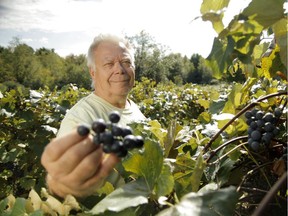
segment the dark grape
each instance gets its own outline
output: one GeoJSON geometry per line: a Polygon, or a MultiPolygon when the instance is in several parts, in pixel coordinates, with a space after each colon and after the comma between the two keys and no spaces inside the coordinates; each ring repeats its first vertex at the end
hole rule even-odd
{"type": "Polygon", "coordinates": [[[274,136],[277,136],[280,132],[279,128],[275,127],[273,131],[272,132],[274,136]]]}
{"type": "Polygon", "coordinates": [[[249,146],[251,146],[251,145],[254,140],[251,138],[249,138],[248,141],[249,146]]]}
{"type": "Polygon", "coordinates": [[[260,110],[256,113],[256,117],[255,115],[256,119],[261,120],[262,120],[263,116],[264,116],[264,112],[260,110]]]}
{"type": "Polygon", "coordinates": [[[118,111],[114,111],[110,113],[109,116],[109,120],[113,123],[118,123],[120,120],[120,113],[118,111]]]}
{"type": "Polygon", "coordinates": [[[100,133],[104,132],[107,126],[106,125],[105,121],[102,119],[98,119],[92,123],[92,130],[96,133],[100,133]]]}
{"type": "Polygon", "coordinates": [[[247,111],[245,114],[245,116],[247,119],[251,119],[251,118],[253,115],[251,111],[247,111]]]}
{"type": "Polygon", "coordinates": [[[114,140],[114,142],[112,144],[111,148],[111,152],[116,153],[122,150],[123,146],[123,142],[118,140],[114,140]]]}
{"type": "Polygon", "coordinates": [[[263,118],[265,122],[273,122],[274,117],[272,113],[269,112],[265,114],[263,118]]]}
{"type": "Polygon", "coordinates": [[[252,141],[251,148],[255,151],[259,151],[260,147],[260,143],[256,141],[254,141],[253,143],[252,141]]]}
{"type": "Polygon", "coordinates": [[[252,116],[256,117],[256,115],[259,110],[256,108],[254,108],[251,112],[252,116]]]}
{"type": "Polygon", "coordinates": [[[103,152],[108,153],[106,154],[111,153],[112,153],[112,148],[111,150],[112,145],[107,143],[105,144],[103,144],[103,149],[102,147],[103,151],[103,152]]]}
{"type": "Polygon", "coordinates": [[[278,118],[282,115],[282,110],[279,108],[275,108],[274,113],[275,117],[278,118]]]}
{"type": "Polygon", "coordinates": [[[261,139],[264,144],[269,145],[271,141],[272,137],[271,133],[264,133],[261,139]]]}
{"type": "Polygon", "coordinates": [[[110,131],[106,131],[100,134],[100,139],[103,143],[104,144],[109,144],[113,143],[114,139],[114,137],[110,131]]]}
{"type": "Polygon", "coordinates": [[[250,126],[252,129],[256,129],[258,127],[257,122],[253,121],[254,122],[251,122],[250,126]]]}
{"type": "Polygon", "coordinates": [[[261,139],[261,132],[260,132],[257,130],[253,131],[251,134],[251,138],[255,141],[257,141],[261,139]]]}
{"type": "Polygon", "coordinates": [[[144,143],[144,141],[142,137],[143,136],[139,136],[139,135],[135,137],[136,141],[136,148],[139,148],[143,147],[144,143]]]}
{"type": "Polygon", "coordinates": [[[133,131],[131,127],[127,126],[126,126],[122,128],[122,136],[125,137],[125,136],[133,134],[133,131]]]}
{"type": "Polygon", "coordinates": [[[254,130],[254,128],[253,130],[250,126],[248,129],[248,134],[251,135],[251,134],[254,130]]]}
{"type": "Polygon", "coordinates": [[[125,157],[128,153],[128,151],[124,148],[123,148],[118,152],[115,154],[119,157],[125,157]]]}
{"type": "Polygon", "coordinates": [[[136,147],[136,140],[134,135],[128,135],[124,137],[123,142],[124,148],[128,149],[132,149],[132,148],[136,147]]]}
{"type": "Polygon", "coordinates": [[[113,136],[122,136],[123,131],[122,128],[116,125],[112,125],[111,132],[113,136]]]}
{"type": "Polygon", "coordinates": [[[265,131],[268,132],[272,132],[275,128],[275,126],[270,122],[266,122],[264,128],[265,131]]]}
{"type": "Polygon", "coordinates": [[[253,123],[254,120],[250,118],[246,120],[247,125],[250,125],[252,121],[253,123]]]}
{"type": "Polygon", "coordinates": [[[265,125],[265,121],[262,119],[258,119],[260,120],[256,120],[258,121],[256,122],[258,127],[263,127],[265,125]]]}
{"type": "Polygon", "coordinates": [[[100,134],[96,134],[93,138],[93,143],[97,145],[100,145],[102,143],[101,139],[101,135],[100,134]]]}
{"type": "Polygon", "coordinates": [[[89,134],[90,130],[88,126],[83,124],[81,125],[79,125],[77,129],[78,134],[81,136],[87,136],[89,134]]]}

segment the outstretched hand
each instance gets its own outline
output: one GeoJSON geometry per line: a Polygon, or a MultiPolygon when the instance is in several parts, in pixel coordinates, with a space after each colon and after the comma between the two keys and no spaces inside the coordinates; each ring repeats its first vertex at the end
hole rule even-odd
{"type": "Polygon", "coordinates": [[[79,197],[84,197],[93,194],[103,183],[106,178],[120,160],[115,154],[108,154],[103,153],[101,145],[97,145],[93,144],[91,135],[85,136],[80,136],[75,129],[75,131],[61,137],[53,139],[46,147],[42,155],[41,162],[47,171],[47,182],[49,190],[53,193],[61,197],[64,197],[69,194],[79,197]]]}

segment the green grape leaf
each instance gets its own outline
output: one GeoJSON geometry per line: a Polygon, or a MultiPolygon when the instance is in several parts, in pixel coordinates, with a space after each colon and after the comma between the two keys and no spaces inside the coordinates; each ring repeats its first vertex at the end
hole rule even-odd
{"type": "Polygon", "coordinates": [[[192,189],[191,178],[196,162],[191,157],[189,153],[185,154],[181,154],[177,156],[175,164],[174,176],[175,184],[175,189],[177,196],[181,197],[187,193],[191,192],[192,189]]]}
{"type": "Polygon", "coordinates": [[[222,21],[224,15],[223,13],[217,14],[219,13],[208,12],[202,15],[202,20],[205,21],[211,21],[212,24],[214,29],[218,34],[224,29],[224,25],[222,21]]]}
{"type": "Polygon", "coordinates": [[[264,4],[262,0],[254,0],[243,10],[242,15],[243,15],[255,20],[265,28],[266,28],[272,25],[282,18],[284,18],[284,4],[285,0],[266,0],[264,4]]]}
{"type": "Polygon", "coordinates": [[[163,151],[158,142],[157,142],[146,137],[144,147],[144,151],[142,152],[134,153],[133,155],[122,162],[124,168],[127,172],[131,172],[139,176],[144,177],[148,187],[152,191],[157,180],[161,172],[163,163],[163,151]]]}
{"type": "Polygon", "coordinates": [[[171,166],[168,165],[170,164],[164,163],[162,167],[162,171],[156,183],[155,188],[155,192],[157,197],[168,195],[173,190],[174,184],[174,179],[171,170],[171,166]]]}
{"type": "Polygon", "coordinates": [[[149,129],[159,140],[162,146],[164,145],[164,140],[167,134],[167,131],[161,127],[161,125],[157,120],[153,120],[148,122],[149,126],[150,126],[149,129]]]}
{"type": "Polygon", "coordinates": [[[23,198],[16,198],[13,208],[11,210],[10,216],[14,216],[25,215],[26,213],[26,200],[23,198]]]}
{"type": "Polygon", "coordinates": [[[236,204],[238,200],[239,195],[236,191],[235,187],[231,186],[223,189],[207,191],[203,193],[202,192],[194,193],[194,192],[187,194],[181,199],[179,203],[174,206],[160,212],[155,216],[171,216],[169,215],[178,216],[208,216],[229,215],[233,215],[236,204]]]}
{"type": "Polygon", "coordinates": [[[0,214],[3,215],[5,210],[6,210],[8,203],[8,199],[6,198],[1,200],[0,201],[0,214]]]}
{"type": "MultiPolygon", "coordinates": [[[[279,44],[280,50],[280,55],[282,63],[287,66],[287,29],[288,22],[287,18],[283,18],[280,20],[272,26],[273,30],[274,34],[275,32],[275,36],[278,46],[279,44]]],[[[283,70],[282,73],[284,72],[283,70]]]]}
{"type": "Polygon", "coordinates": [[[97,190],[97,194],[111,194],[109,193],[113,192],[114,188],[112,184],[109,182],[105,182],[105,183],[101,188],[97,190]]]}
{"type": "Polygon", "coordinates": [[[208,124],[207,123],[211,122],[211,114],[207,112],[203,112],[199,115],[198,119],[200,122],[204,123],[208,124]]]}
{"type": "Polygon", "coordinates": [[[176,120],[172,120],[167,130],[167,134],[164,141],[165,157],[168,157],[171,149],[172,148],[179,133],[183,128],[176,120]]]}
{"type": "Polygon", "coordinates": [[[216,12],[228,6],[228,5],[230,1],[231,0],[203,0],[200,11],[201,11],[202,14],[212,11],[215,11],[216,12]]]}
{"type": "Polygon", "coordinates": [[[43,216],[44,214],[41,210],[37,210],[29,214],[29,216],[43,216]]]}
{"type": "Polygon", "coordinates": [[[227,43],[224,45],[218,38],[214,38],[214,40],[212,50],[208,57],[207,56],[208,63],[213,71],[213,76],[218,79],[220,79],[221,78],[223,74],[227,72],[228,65],[232,65],[232,56],[231,58],[234,49],[235,43],[234,39],[230,36],[228,36],[227,39],[227,43]]]}
{"type": "Polygon", "coordinates": [[[141,178],[138,179],[132,182],[130,182],[126,184],[122,187],[117,189],[108,195],[102,200],[93,207],[89,212],[93,214],[99,214],[104,212],[108,210],[108,211],[119,212],[130,207],[133,207],[148,203],[148,196],[150,192],[149,188],[147,186],[145,179],[141,178]]]}
{"type": "Polygon", "coordinates": [[[202,154],[199,154],[199,156],[197,158],[195,166],[193,172],[192,177],[191,175],[192,192],[197,192],[200,186],[201,180],[204,170],[206,166],[206,163],[203,158],[202,154]]]}

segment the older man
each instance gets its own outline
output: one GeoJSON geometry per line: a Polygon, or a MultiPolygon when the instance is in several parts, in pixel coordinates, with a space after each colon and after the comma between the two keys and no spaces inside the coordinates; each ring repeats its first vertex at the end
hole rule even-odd
{"type": "Polygon", "coordinates": [[[82,99],[69,110],[66,115],[61,124],[57,137],[50,142],[45,149],[42,156],[41,161],[47,172],[47,184],[51,192],[59,196],[64,197],[69,194],[79,197],[84,197],[93,194],[108,178],[112,179],[111,182],[116,184],[119,179],[113,170],[119,159],[116,155],[112,154],[108,156],[103,153],[102,148],[94,144],[91,136],[85,137],[79,135],[76,129],[78,125],[84,123],[91,124],[96,119],[101,118],[108,121],[108,112],[117,111],[122,115],[119,124],[124,126],[134,121],[144,120],[145,118],[134,102],[128,99],[128,95],[134,84],[135,76],[135,71],[133,54],[131,46],[124,38],[108,34],[101,34],[95,38],[89,49],[87,59],[90,74],[93,82],[94,90],[91,94],[82,99]]]}

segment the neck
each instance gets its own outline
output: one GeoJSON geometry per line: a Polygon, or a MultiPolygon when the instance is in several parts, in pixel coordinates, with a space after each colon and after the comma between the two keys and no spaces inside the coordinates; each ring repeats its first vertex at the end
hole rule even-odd
{"type": "Polygon", "coordinates": [[[127,102],[128,104],[127,97],[129,96],[117,96],[113,95],[115,96],[110,95],[106,96],[107,95],[103,95],[95,91],[94,90],[94,94],[98,96],[99,97],[100,97],[112,105],[118,108],[122,108],[121,109],[125,108],[126,104],[127,102]]]}

